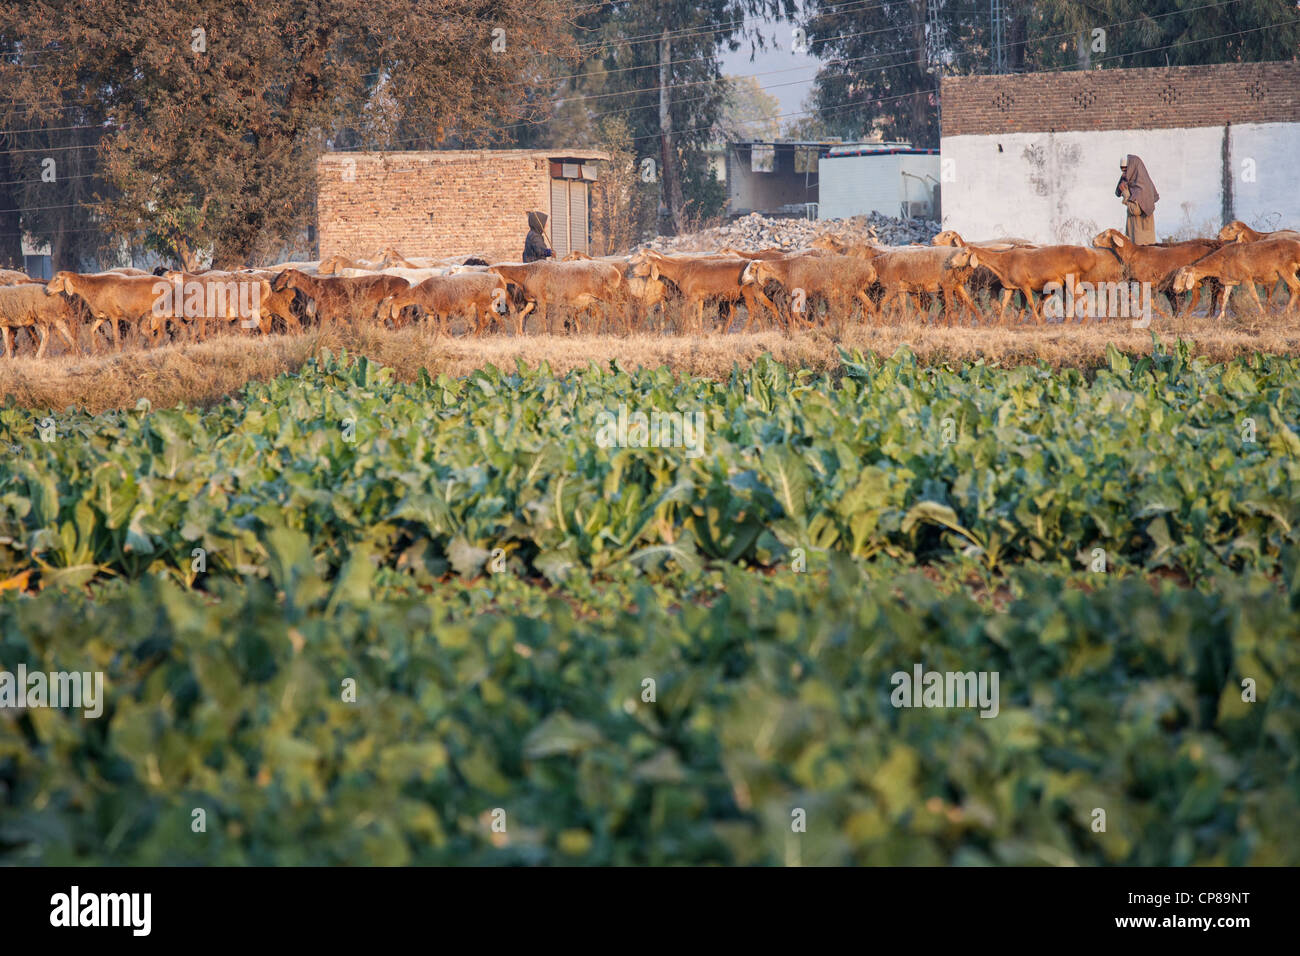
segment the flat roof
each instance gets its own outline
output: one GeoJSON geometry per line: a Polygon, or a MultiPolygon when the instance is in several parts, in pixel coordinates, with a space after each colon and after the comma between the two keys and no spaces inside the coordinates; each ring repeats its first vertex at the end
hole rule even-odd
{"type": "Polygon", "coordinates": [[[562,147],[551,149],[476,149],[409,151],[400,150],[380,151],[331,150],[322,154],[318,161],[324,162],[351,159],[355,161],[382,161],[390,159],[425,161],[440,161],[497,155],[542,157],[553,160],[570,159],[608,161],[611,155],[605,151],[580,147],[562,147]]]}
{"type": "Polygon", "coordinates": [[[876,155],[938,155],[940,150],[888,144],[875,145],[871,144],[848,146],[840,148],[832,148],[824,158],[837,158],[876,155]]]}
{"type": "Polygon", "coordinates": [[[807,148],[812,147],[827,147],[844,145],[842,140],[824,141],[799,141],[779,140],[777,141],[731,141],[727,143],[727,147],[762,146],[781,146],[807,148]]]}

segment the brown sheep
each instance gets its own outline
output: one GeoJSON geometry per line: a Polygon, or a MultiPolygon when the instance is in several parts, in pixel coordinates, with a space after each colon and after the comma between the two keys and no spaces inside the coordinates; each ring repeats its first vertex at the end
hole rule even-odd
{"type": "Polygon", "coordinates": [[[84,300],[94,319],[91,329],[92,338],[101,324],[108,323],[116,349],[120,351],[121,347],[117,323],[123,321],[135,325],[138,332],[147,317],[152,338],[157,341],[163,323],[156,311],[163,302],[162,297],[169,294],[171,284],[160,278],[151,276],[83,275],[61,270],[46,287],[50,294],[63,294],[71,298],[75,296],[84,300]]]}
{"type": "Polygon", "coordinates": [[[376,272],[383,268],[385,256],[382,252],[373,260],[355,259],[340,255],[336,255],[320,261],[317,267],[317,274],[322,276],[337,275],[342,269],[353,269],[371,272],[376,272]]]}
{"type": "Polygon", "coordinates": [[[142,277],[154,275],[151,272],[133,267],[116,267],[97,274],[104,275],[119,275],[133,277],[142,277]]]}
{"type": "Polygon", "coordinates": [[[10,270],[0,269],[0,287],[24,284],[37,284],[44,285],[45,281],[38,279],[33,279],[22,272],[10,270]]]}
{"type": "MultiPolygon", "coordinates": [[[[628,305],[636,309],[637,314],[635,318],[641,325],[645,323],[651,310],[666,303],[668,296],[668,285],[661,279],[653,279],[648,276],[637,276],[624,273],[629,300],[628,305]]],[[[625,325],[627,330],[631,329],[633,316],[629,316],[625,325]]]]}
{"type": "MultiPolygon", "coordinates": [[[[1193,263],[1224,245],[1222,240],[1200,239],[1168,244],[1136,244],[1118,230],[1110,228],[1094,237],[1093,246],[1112,249],[1123,263],[1126,279],[1149,284],[1153,292],[1162,292],[1172,296],[1174,275],[1182,267],[1193,263]]],[[[1195,308],[1199,292],[1199,285],[1192,288],[1188,310],[1195,308]]]]}
{"type": "Polygon", "coordinates": [[[1223,282],[1224,290],[1218,319],[1223,320],[1232,288],[1242,283],[1250,293],[1256,306],[1262,311],[1264,307],[1255,288],[1257,281],[1271,286],[1280,278],[1289,287],[1290,295],[1286,311],[1291,311],[1300,301],[1300,280],[1296,279],[1300,267],[1300,240],[1283,238],[1244,243],[1232,242],[1191,264],[1179,269],[1174,278],[1174,291],[1188,291],[1204,277],[1211,276],[1223,282]]]}
{"type": "Polygon", "coordinates": [[[1279,238],[1300,239],[1300,232],[1288,229],[1278,230],[1271,232],[1263,232],[1253,229],[1240,220],[1235,220],[1224,226],[1217,235],[1219,239],[1231,242],[1254,242],[1269,239],[1279,238]]]}
{"type": "Polygon", "coordinates": [[[73,311],[68,301],[60,295],[50,295],[42,284],[24,283],[0,288],[0,332],[3,336],[5,358],[13,358],[13,331],[19,328],[30,328],[40,337],[36,357],[43,357],[51,330],[59,332],[75,352],[77,348],[69,323],[73,316],[73,311]]]}
{"type": "Polygon", "coordinates": [[[467,273],[458,275],[432,277],[395,295],[384,303],[384,316],[400,327],[403,310],[413,306],[418,314],[428,313],[436,317],[440,331],[445,331],[446,319],[453,315],[463,315],[472,325],[477,338],[490,323],[492,313],[498,312],[500,305],[509,308],[507,283],[499,274],[467,273]]]}
{"type": "Polygon", "coordinates": [[[871,258],[883,252],[888,251],[888,247],[884,247],[867,240],[859,242],[851,242],[829,234],[825,234],[813,240],[812,244],[813,250],[822,250],[839,255],[852,255],[861,258],[871,258]]]}
{"type": "Polygon", "coordinates": [[[209,271],[201,274],[166,272],[163,277],[173,288],[171,306],[164,317],[177,321],[188,320],[199,341],[206,337],[208,322],[240,323],[245,328],[261,327],[262,322],[260,303],[265,294],[269,293],[269,285],[264,285],[275,273],[254,271],[226,272],[209,271]]]}
{"type": "Polygon", "coordinates": [[[599,305],[614,305],[625,301],[627,290],[621,269],[611,263],[598,260],[584,260],[567,262],[539,261],[527,263],[496,263],[487,270],[502,277],[521,292],[525,306],[515,315],[516,332],[522,336],[527,315],[536,310],[546,322],[548,305],[552,304],[575,311],[575,326],[578,316],[588,312],[595,314],[599,305]]]}
{"type": "Polygon", "coordinates": [[[1036,244],[1024,239],[1011,237],[989,240],[968,241],[963,239],[955,230],[946,230],[939,233],[931,240],[931,244],[937,246],[969,246],[998,248],[1007,247],[1034,248],[1036,244]]]}
{"type": "Polygon", "coordinates": [[[751,260],[745,259],[701,256],[689,257],[669,257],[647,249],[634,259],[633,276],[667,280],[673,283],[696,313],[697,328],[703,333],[705,302],[722,304],[744,301],[747,313],[744,329],[747,331],[756,314],[756,304],[760,302],[777,319],[781,318],[777,309],[756,282],[742,284],[742,277],[751,260]]]}
{"type": "Polygon", "coordinates": [[[1063,289],[1072,276],[1075,282],[1121,281],[1123,273],[1119,261],[1112,251],[1071,245],[1051,246],[997,250],[989,248],[961,247],[954,265],[988,266],[1004,287],[999,316],[1000,321],[1005,318],[1005,312],[1013,291],[1021,291],[1035,320],[1042,324],[1043,318],[1032,294],[1051,283],[1058,283],[1063,289]]]}
{"type": "Polygon", "coordinates": [[[965,268],[966,263],[956,261],[962,250],[946,247],[919,246],[909,248],[898,248],[880,252],[870,260],[878,275],[878,282],[884,292],[878,311],[883,316],[896,299],[903,308],[918,293],[943,294],[947,315],[956,317],[957,313],[952,298],[957,297],[973,314],[978,310],[965,287],[972,270],[965,268]]]}
{"type": "Polygon", "coordinates": [[[721,256],[738,257],[753,260],[771,260],[782,259],[793,253],[789,251],[773,248],[755,251],[744,251],[729,247],[724,247],[715,254],[721,256]]]}
{"type": "Polygon", "coordinates": [[[277,293],[292,289],[301,293],[307,301],[307,313],[322,322],[332,322],[350,319],[377,319],[383,301],[409,288],[409,281],[398,276],[378,275],[345,278],[332,276],[310,276],[297,270],[286,270],[277,274],[270,284],[270,292],[277,293]]]}
{"type": "MultiPolygon", "coordinates": [[[[826,302],[834,314],[844,315],[849,311],[851,299],[856,297],[862,304],[865,316],[874,313],[874,305],[865,290],[877,281],[877,273],[871,261],[852,256],[831,255],[827,256],[794,256],[777,259],[758,259],[751,262],[742,275],[742,283],[755,283],[760,289],[768,281],[775,281],[787,291],[796,305],[798,292],[802,290],[804,299],[818,299],[826,302]]],[[[791,308],[784,320],[788,330],[793,324],[795,309],[791,308]]]]}

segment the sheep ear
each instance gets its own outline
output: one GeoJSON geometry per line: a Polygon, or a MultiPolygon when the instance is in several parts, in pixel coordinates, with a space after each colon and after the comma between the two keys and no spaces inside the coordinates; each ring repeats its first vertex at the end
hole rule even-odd
{"type": "Polygon", "coordinates": [[[1116,248],[1123,247],[1125,243],[1125,237],[1118,235],[1116,235],[1113,237],[1116,248]]]}
{"type": "Polygon", "coordinates": [[[654,280],[658,280],[660,275],[658,265],[654,260],[651,260],[650,278],[654,280]]]}
{"type": "Polygon", "coordinates": [[[977,254],[972,251],[969,255],[969,265],[972,267],[978,267],[980,264],[977,254]]]}

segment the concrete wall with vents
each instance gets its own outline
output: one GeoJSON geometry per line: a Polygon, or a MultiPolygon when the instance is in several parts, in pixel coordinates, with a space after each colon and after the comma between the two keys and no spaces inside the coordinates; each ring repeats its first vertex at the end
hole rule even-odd
{"type": "Polygon", "coordinates": [[[943,123],[940,164],[943,195],[943,225],[973,239],[1007,234],[1041,242],[1086,242],[1101,229],[1124,226],[1124,209],[1113,193],[1121,154],[1141,155],[1162,197],[1155,214],[1160,239],[1212,234],[1226,221],[1238,218],[1259,229],[1300,228],[1300,198],[1295,169],[1300,150],[1300,62],[1287,62],[953,78],[943,80],[943,123]]]}

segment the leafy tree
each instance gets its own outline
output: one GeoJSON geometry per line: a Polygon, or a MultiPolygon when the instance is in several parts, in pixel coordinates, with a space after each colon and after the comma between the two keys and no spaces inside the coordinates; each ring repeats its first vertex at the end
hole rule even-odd
{"type": "Polygon", "coordinates": [[[1023,21],[1026,38],[1023,55],[1013,61],[1025,69],[1059,69],[1076,65],[1109,68],[1173,66],[1294,59],[1300,49],[1300,10],[1293,0],[1087,0],[1081,3],[1076,0],[1021,0],[1012,9],[1013,18],[1023,21]],[[1104,48],[1093,51],[1094,41],[1104,41],[1104,48]],[[1095,29],[1104,30],[1104,36],[1092,36],[1095,29]]]}
{"type": "Polygon", "coordinates": [[[263,259],[300,234],[311,216],[316,157],[328,144],[373,148],[426,148],[446,143],[485,145],[502,140],[509,123],[530,117],[534,102],[520,92],[531,83],[539,49],[560,56],[572,52],[567,30],[572,0],[431,0],[257,0],[213,4],[207,0],[168,0],[135,6],[115,0],[3,0],[3,38],[11,55],[1,74],[11,101],[29,100],[29,111],[57,129],[62,110],[103,117],[102,172],[111,189],[94,208],[107,230],[135,236],[192,266],[199,249],[210,249],[216,265],[263,259]]]}
{"type": "Polygon", "coordinates": [[[554,120],[547,129],[533,131],[520,138],[519,143],[561,145],[607,115],[625,116],[630,137],[625,145],[641,162],[651,159],[661,180],[659,226],[664,231],[681,231],[689,221],[718,213],[725,197],[709,170],[707,148],[726,109],[729,87],[718,60],[722,50],[740,50],[743,41],[760,48],[766,41],[754,26],[755,18],[794,15],[794,0],[670,0],[658,4],[621,0],[595,5],[576,21],[582,61],[577,69],[556,77],[558,103],[554,120]],[[661,67],[668,83],[660,83],[661,67]]]}
{"type": "Polygon", "coordinates": [[[716,124],[716,132],[719,140],[768,139],[778,138],[781,132],[780,105],[778,99],[763,90],[756,77],[751,76],[733,77],[724,77],[727,89],[722,109],[716,124]]]}
{"type": "MultiPolygon", "coordinates": [[[[812,99],[822,128],[849,139],[879,134],[888,139],[905,139],[926,147],[938,146],[937,74],[981,74],[990,70],[989,4],[984,0],[942,0],[937,35],[929,22],[927,0],[863,3],[858,0],[808,0],[802,23],[808,32],[811,51],[826,62],[817,77],[812,99]]],[[[1004,35],[1009,69],[1013,72],[1090,67],[1135,67],[1257,61],[1295,58],[1300,47],[1300,20],[1294,0],[1083,0],[1008,0],[1004,35]],[[1104,29],[1104,50],[1093,51],[1094,29],[1104,29]]]]}
{"type": "Polygon", "coordinates": [[[927,28],[927,1],[921,0],[862,4],[853,0],[809,0],[804,9],[810,51],[826,62],[816,78],[812,102],[825,129],[846,139],[862,139],[877,134],[888,140],[906,140],[930,149],[938,145],[937,82],[936,69],[945,73],[966,73],[983,71],[987,63],[988,0],[947,0],[942,7],[942,35],[935,39],[927,28]]]}

